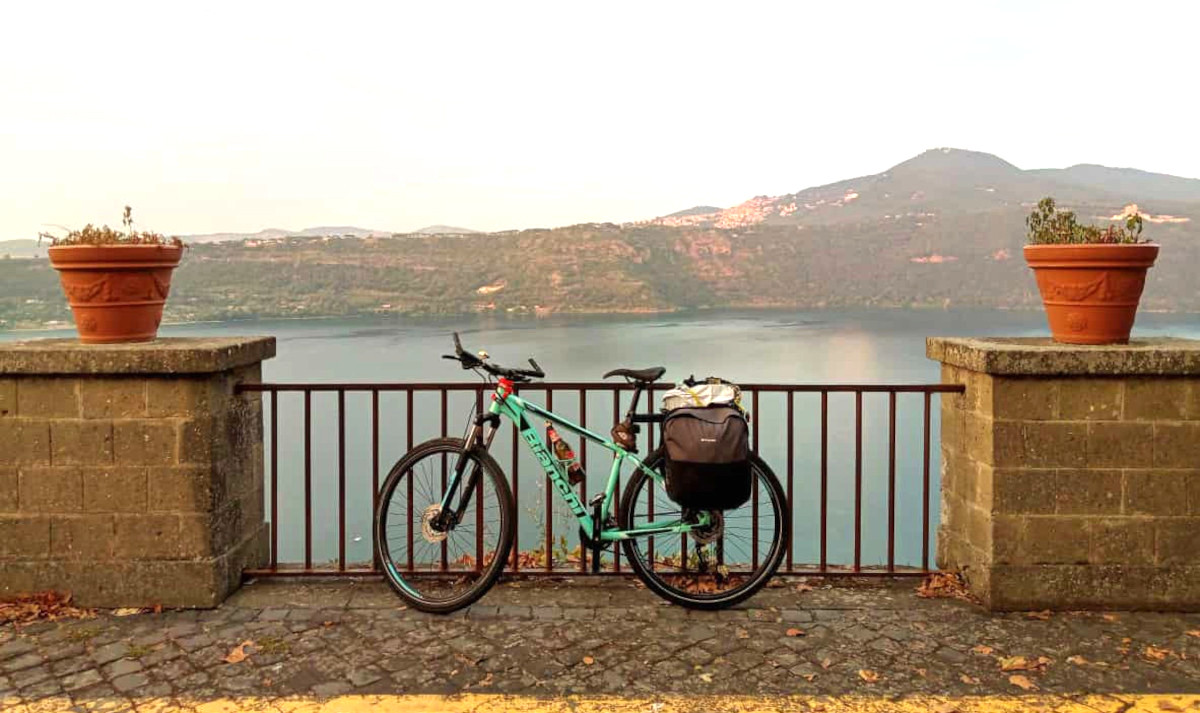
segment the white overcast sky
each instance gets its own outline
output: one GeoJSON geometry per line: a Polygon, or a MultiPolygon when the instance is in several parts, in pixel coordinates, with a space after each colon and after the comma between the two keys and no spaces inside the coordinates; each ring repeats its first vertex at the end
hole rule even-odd
{"type": "Polygon", "coordinates": [[[927,148],[949,146],[992,152],[1026,169],[1090,162],[1200,177],[1197,131],[1200,2],[777,2],[521,2],[253,3],[3,2],[0,6],[0,239],[32,237],[45,226],[119,221],[121,206],[131,203],[141,226],[178,234],[334,225],[403,230],[439,223],[489,230],[643,219],[699,204],[730,206],[758,194],[775,194],[882,170],[927,148]]]}

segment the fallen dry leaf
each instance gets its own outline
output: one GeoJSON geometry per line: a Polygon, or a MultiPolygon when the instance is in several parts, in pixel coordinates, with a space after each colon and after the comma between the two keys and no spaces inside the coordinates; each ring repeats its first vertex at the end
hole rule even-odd
{"type": "Polygon", "coordinates": [[[595,659],[591,656],[583,656],[582,662],[586,665],[592,665],[595,663],[595,659]]]}
{"type": "Polygon", "coordinates": [[[917,588],[917,596],[924,598],[953,598],[978,603],[977,599],[969,592],[961,575],[953,572],[936,572],[927,576],[917,588]]]}
{"type": "Polygon", "coordinates": [[[858,672],[859,677],[867,683],[875,683],[880,679],[879,674],[872,670],[860,669],[858,672]]]}
{"type": "Polygon", "coordinates": [[[978,678],[970,676],[964,673],[960,675],[960,680],[964,683],[970,685],[977,685],[980,681],[978,678]]]}
{"type": "Polygon", "coordinates": [[[1190,637],[1200,638],[1200,629],[1195,630],[1190,630],[1184,633],[1190,637]]]}
{"type": "Polygon", "coordinates": [[[1105,613],[1101,615],[1105,621],[1114,622],[1118,621],[1119,617],[1115,614],[1111,613],[1105,613]]]}
{"type": "Polygon", "coordinates": [[[1001,666],[1001,670],[1005,672],[1016,671],[1040,671],[1045,669],[1053,661],[1045,656],[1039,656],[1036,660],[1031,660],[1023,656],[1013,656],[1011,657],[1001,657],[999,660],[1001,666]]]}
{"type": "Polygon", "coordinates": [[[923,668],[914,669],[917,674],[923,678],[927,677],[927,669],[923,668]]]}
{"type": "Polygon", "coordinates": [[[72,595],[51,591],[18,596],[13,599],[0,602],[0,626],[8,623],[23,624],[38,620],[85,619],[95,616],[94,610],[71,606],[72,595]]]}
{"type": "Polygon", "coordinates": [[[828,669],[832,664],[832,660],[829,658],[825,658],[819,663],[823,669],[828,669]]]}
{"type": "Polygon", "coordinates": [[[1169,650],[1156,647],[1152,645],[1148,645],[1143,652],[1145,657],[1148,659],[1156,661],[1161,661],[1165,659],[1170,652],[1169,650]]]}
{"type": "Polygon", "coordinates": [[[335,621],[325,621],[321,623],[324,628],[328,628],[331,627],[335,625],[335,621]]]}
{"type": "Polygon", "coordinates": [[[801,583],[794,587],[794,591],[798,593],[804,593],[813,590],[813,586],[805,583],[801,583]]]}
{"type": "Polygon", "coordinates": [[[816,673],[811,673],[807,674],[802,674],[801,678],[804,678],[808,682],[813,682],[816,677],[816,673]]]}
{"type": "Polygon", "coordinates": [[[748,631],[744,629],[738,628],[735,633],[737,639],[749,639],[750,635],[748,631]]]}
{"type": "Polygon", "coordinates": [[[492,685],[494,678],[493,673],[488,673],[481,681],[476,684],[476,686],[481,687],[488,687],[492,685]]]}
{"type": "Polygon", "coordinates": [[[1089,663],[1083,656],[1079,655],[1074,655],[1067,658],[1066,661],[1075,665],[1083,666],[1089,663]]]}
{"type": "Polygon", "coordinates": [[[1027,677],[1019,674],[1010,676],[1008,679],[1011,684],[1019,687],[1027,691],[1038,690],[1038,687],[1027,677]]]}
{"type": "Polygon", "coordinates": [[[162,604],[155,604],[152,608],[153,614],[161,614],[163,610],[162,604]]]}
{"type": "Polygon", "coordinates": [[[801,629],[797,628],[790,628],[785,631],[787,637],[798,637],[805,636],[805,632],[801,629]]]}
{"type": "Polygon", "coordinates": [[[248,655],[245,650],[246,647],[255,645],[252,640],[246,640],[233,648],[223,660],[227,663],[234,664],[244,661],[248,655]]]}
{"type": "Polygon", "coordinates": [[[977,645],[971,649],[974,653],[987,656],[992,654],[994,650],[992,647],[980,644],[981,645],[977,645]]]}
{"type": "Polygon", "coordinates": [[[125,617],[139,614],[149,610],[144,610],[140,608],[132,607],[124,607],[113,610],[112,615],[118,617],[125,617]]]}
{"type": "Polygon", "coordinates": [[[698,676],[703,682],[707,683],[711,683],[713,679],[713,675],[710,673],[702,673],[698,676]]]}
{"type": "Polygon", "coordinates": [[[1044,610],[1039,612],[1028,612],[1026,615],[1028,618],[1040,620],[1049,620],[1051,617],[1051,610],[1044,610]]]}

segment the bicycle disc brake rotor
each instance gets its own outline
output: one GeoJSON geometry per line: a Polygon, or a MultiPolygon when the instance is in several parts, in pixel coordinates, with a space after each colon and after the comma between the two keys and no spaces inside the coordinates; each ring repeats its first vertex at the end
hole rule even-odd
{"type": "Polygon", "coordinates": [[[700,544],[707,544],[716,541],[723,533],[724,523],[723,512],[715,510],[709,511],[710,523],[708,526],[701,528],[693,528],[689,533],[693,540],[700,544]]]}
{"type": "Polygon", "coordinates": [[[434,529],[434,523],[441,511],[441,505],[435,503],[426,508],[422,514],[421,525],[422,535],[427,542],[434,543],[445,541],[448,536],[448,532],[434,529]]]}

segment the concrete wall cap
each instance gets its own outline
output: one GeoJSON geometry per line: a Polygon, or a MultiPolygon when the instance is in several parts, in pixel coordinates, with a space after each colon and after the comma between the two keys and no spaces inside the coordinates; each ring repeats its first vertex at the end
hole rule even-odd
{"type": "Polygon", "coordinates": [[[979,338],[929,337],[927,341],[927,358],[946,364],[982,373],[1008,375],[1087,375],[1110,376],[1143,375],[1200,375],[1200,340],[1163,337],[1132,339],[1129,344],[1095,346],[1058,344],[1047,338],[1011,338],[993,337],[979,338]]]}
{"type": "Polygon", "coordinates": [[[74,339],[40,339],[0,343],[0,375],[71,375],[88,374],[103,375],[211,373],[224,371],[260,362],[276,355],[276,341],[274,337],[188,337],[184,338],[161,338],[147,343],[85,345],[74,339]]]}

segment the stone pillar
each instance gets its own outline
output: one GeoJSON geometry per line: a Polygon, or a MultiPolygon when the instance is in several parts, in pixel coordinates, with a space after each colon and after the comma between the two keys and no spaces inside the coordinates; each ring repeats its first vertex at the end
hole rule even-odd
{"type": "Polygon", "coordinates": [[[0,597],[49,589],[71,592],[80,605],[107,607],[144,606],[213,607],[238,587],[243,569],[266,562],[268,541],[264,517],[262,418],[259,394],[234,395],[235,384],[260,381],[261,361],[275,355],[274,338],[171,338],[143,344],[82,345],[75,340],[40,340],[0,343],[0,597]]]}
{"type": "Polygon", "coordinates": [[[938,536],[938,567],[962,570],[972,591],[991,609],[1200,609],[1200,340],[1146,339],[1115,346],[1058,345],[1046,339],[978,339],[930,338],[927,356],[942,363],[943,382],[966,384],[965,394],[942,395],[942,518],[938,536]]]}

